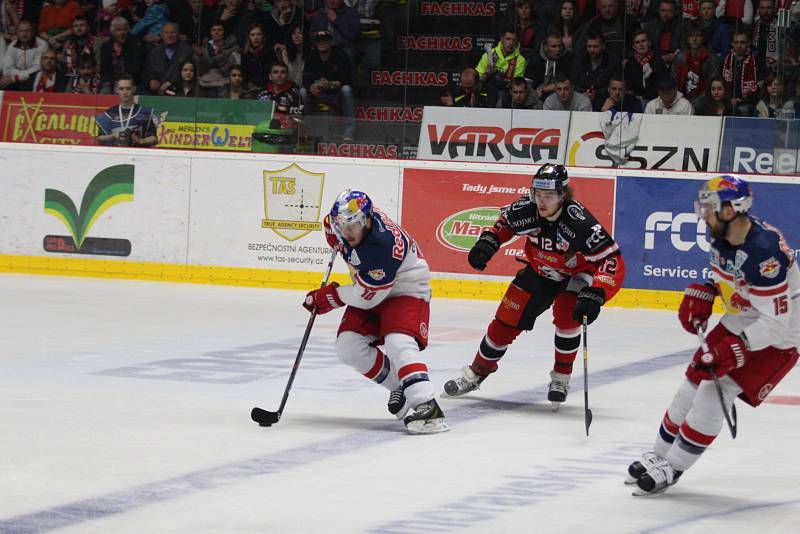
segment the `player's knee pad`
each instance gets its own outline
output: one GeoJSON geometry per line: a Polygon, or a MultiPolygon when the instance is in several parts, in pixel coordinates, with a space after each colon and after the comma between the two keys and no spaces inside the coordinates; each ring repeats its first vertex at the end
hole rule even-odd
{"type": "Polygon", "coordinates": [[[519,328],[521,330],[531,330],[538,314],[533,310],[534,306],[532,300],[532,295],[518,286],[512,283],[508,287],[497,309],[495,316],[496,320],[511,326],[519,328]]]}
{"type": "Polygon", "coordinates": [[[522,330],[504,323],[496,319],[490,322],[490,324],[487,330],[487,335],[489,339],[495,346],[504,347],[511,344],[521,332],[522,330]]]}
{"type": "Polygon", "coordinates": [[[384,343],[384,348],[390,360],[398,369],[408,363],[414,362],[419,360],[419,348],[415,338],[409,335],[400,333],[390,333],[385,336],[384,343]]]}
{"type": "Polygon", "coordinates": [[[340,332],[336,339],[336,352],[341,361],[361,373],[365,373],[371,368],[374,363],[374,354],[376,349],[370,346],[371,339],[360,334],[350,331],[340,332]]]}
{"type": "MultiPolygon", "coordinates": [[[[691,429],[704,435],[710,436],[714,436],[718,435],[722,428],[724,416],[720,407],[719,395],[715,385],[712,381],[703,381],[697,388],[697,390],[692,407],[687,416],[685,422],[691,429]]],[[[735,395],[729,398],[735,398],[735,395]]],[[[729,409],[728,405],[725,409],[729,409]]]]}
{"type": "Polygon", "coordinates": [[[575,305],[577,298],[577,294],[572,292],[562,292],[555,298],[553,306],[553,323],[557,329],[564,330],[574,330],[581,325],[572,318],[575,305]]]}
{"type": "Polygon", "coordinates": [[[696,396],[698,387],[697,384],[689,380],[684,380],[679,387],[674,396],[672,401],[668,407],[667,412],[671,421],[678,425],[681,424],[692,407],[696,396]]]}

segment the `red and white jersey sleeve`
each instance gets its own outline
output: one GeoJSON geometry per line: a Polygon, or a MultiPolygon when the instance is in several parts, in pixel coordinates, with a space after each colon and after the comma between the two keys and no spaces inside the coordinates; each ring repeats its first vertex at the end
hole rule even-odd
{"type": "Polygon", "coordinates": [[[742,246],[733,247],[723,242],[713,241],[711,251],[712,279],[716,284],[726,312],[720,322],[733,333],[742,335],[751,351],[756,351],[772,346],[782,349],[800,346],[800,273],[793,253],[778,230],[752,217],[753,226],[742,246]]]}

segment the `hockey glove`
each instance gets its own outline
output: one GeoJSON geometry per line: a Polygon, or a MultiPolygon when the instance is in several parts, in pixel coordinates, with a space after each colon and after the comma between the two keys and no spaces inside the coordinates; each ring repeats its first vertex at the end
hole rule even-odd
{"type": "Polygon", "coordinates": [[[475,269],[481,271],[485,269],[489,261],[499,248],[500,243],[496,235],[490,232],[484,232],[473,246],[468,255],[468,263],[475,269]]]}
{"type": "Polygon", "coordinates": [[[726,335],[709,348],[709,352],[696,355],[694,358],[695,365],[699,367],[712,367],[716,369],[715,374],[719,377],[726,375],[732,370],[742,367],[745,364],[747,351],[744,343],[740,337],[733,335],[726,335]]]}
{"type": "Polygon", "coordinates": [[[327,242],[330,248],[338,250],[342,250],[342,244],[330,224],[330,216],[326,216],[323,220],[324,234],[327,242]]]}
{"type": "Polygon", "coordinates": [[[684,329],[688,332],[695,334],[696,330],[695,322],[699,323],[701,329],[705,330],[709,318],[712,313],[713,304],[717,293],[716,288],[709,284],[704,284],[692,283],[685,291],[683,299],[680,305],[678,317],[684,329]]]}
{"type": "Polygon", "coordinates": [[[579,292],[573,312],[572,319],[580,323],[584,322],[582,317],[586,316],[588,325],[596,320],[600,312],[600,308],[605,302],[605,293],[604,289],[597,287],[590,287],[586,286],[579,292]]]}
{"type": "Polygon", "coordinates": [[[336,289],[340,284],[333,282],[320,289],[309,292],[306,296],[303,305],[309,312],[313,312],[315,307],[318,314],[324,314],[336,308],[344,306],[344,302],[340,298],[336,289]]]}

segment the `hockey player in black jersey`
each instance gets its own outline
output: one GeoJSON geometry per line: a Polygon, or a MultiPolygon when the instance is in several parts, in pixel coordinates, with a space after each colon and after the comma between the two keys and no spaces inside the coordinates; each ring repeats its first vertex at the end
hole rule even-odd
{"type": "Polygon", "coordinates": [[[537,317],[552,307],[555,327],[554,362],[548,396],[555,409],[566,400],[571,373],[580,342],[581,326],[584,316],[589,324],[598,317],[601,307],[617,293],[623,282],[625,266],[618,246],[607,231],[584,206],[574,199],[566,168],[561,165],[546,164],[539,169],[533,178],[529,193],[502,209],[500,216],[492,228],[482,234],[469,253],[468,260],[473,269],[483,270],[502,244],[517,236],[523,236],[526,267],[518,272],[505,294],[471,364],[463,368],[460,376],[446,383],[444,396],[460,396],[477,389],[487,376],[496,371],[500,360],[509,346],[523,330],[531,330],[537,317]]]}

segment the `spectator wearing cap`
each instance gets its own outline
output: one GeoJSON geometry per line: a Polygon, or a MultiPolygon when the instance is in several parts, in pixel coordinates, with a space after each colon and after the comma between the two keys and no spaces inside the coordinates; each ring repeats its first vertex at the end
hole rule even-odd
{"type": "Polygon", "coordinates": [[[345,118],[343,136],[345,140],[352,140],[355,128],[354,110],[355,106],[354,95],[352,87],[352,67],[346,53],[335,45],[332,34],[326,30],[319,30],[314,35],[314,49],[310,52],[305,64],[303,76],[303,88],[301,92],[305,108],[310,111],[319,108],[330,107],[335,109],[345,118]]]}
{"type": "Polygon", "coordinates": [[[676,81],[670,74],[659,79],[657,83],[658,98],[652,100],[646,105],[644,114],[678,115],[693,115],[693,109],[691,104],[678,89],[676,81]]]}
{"type": "Polygon", "coordinates": [[[324,0],[325,7],[319,11],[312,17],[309,28],[309,34],[315,35],[324,30],[332,35],[335,46],[346,53],[353,69],[356,64],[356,52],[361,29],[361,21],[357,10],[346,5],[343,0],[324,0]]]}
{"type": "Polygon", "coordinates": [[[693,100],[703,95],[710,80],[719,75],[720,71],[720,62],[716,55],[705,46],[703,41],[704,37],[702,24],[695,22],[690,25],[688,35],[687,46],[677,54],[673,63],[672,69],[677,81],[679,88],[688,99],[693,100]]]}
{"type": "Polygon", "coordinates": [[[589,98],[581,93],[574,91],[571,80],[561,73],[553,79],[554,91],[544,102],[542,110],[584,111],[592,111],[592,104],[589,98]]]}

